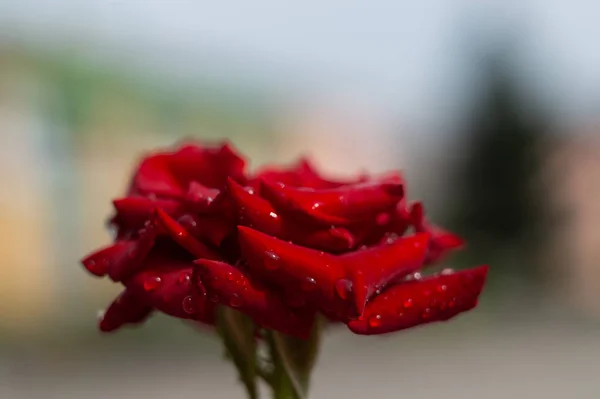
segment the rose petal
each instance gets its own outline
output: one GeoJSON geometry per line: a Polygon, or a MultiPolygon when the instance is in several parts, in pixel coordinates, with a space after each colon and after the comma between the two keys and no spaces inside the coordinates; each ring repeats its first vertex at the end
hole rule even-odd
{"type": "Polygon", "coordinates": [[[157,235],[157,229],[153,224],[149,224],[142,232],[136,240],[120,240],[109,246],[92,253],[82,260],[84,267],[93,274],[100,276],[108,275],[114,281],[120,281],[138,270],[140,265],[143,261],[153,246],[157,235]]]}
{"type": "Polygon", "coordinates": [[[250,280],[239,270],[225,263],[202,259],[194,262],[200,267],[198,272],[199,278],[206,288],[210,301],[235,309],[249,316],[259,325],[304,339],[308,338],[314,321],[314,311],[294,312],[287,308],[279,297],[262,286],[254,283],[250,280]]]}
{"type": "Polygon", "coordinates": [[[345,272],[336,256],[296,245],[277,239],[247,227],[239,226],[238,231],[240,244],[243,256],[254,276],[262,281],[271,283],[278,288],[281,292],[285,291],[289,295],[301,298],[305,302],[311,304],[316,303],[326,311],[337,313],[345,317],[359,315],[351,295],[337,294],[335,288],[337,284],[342,284],[347,281],[345,272]]]}
{"type": "Polygon", "coordinates": [[[144,197],[126,197],[112,201],[117,214],[113,218],[113,223],[122,228],[137,229],[142,228],[147,221],[153,218],[155,209],[159,207],[169,214],[176,214],[179,210],[180,205],[178,201],[172,200],[154,200],[144,197]]]}
{"type": "Polygon", "coordinates": [[[145,270],[137,274],[131,279],[126,282],[127,289],[133,292],[140,301],[166,314],[179,318],[196,320],[213,325],[215,318],[215,310],[214,305],[208,301],[206,295],[196,284],[192,284],[192,280],[194,268],[190,263],[181,261],[173,261],[170,266],[166,267],[156,262],[145,270]]]}
{"type": "Polygon", "coordinates": [[[276,184],[263,180],[261,194],[278,209],[283,213],[300,214],[317,222],[327,224],[345,225],[371,219],[377,214],[391,210],[403,197],[403,185],[399,183],[386,182],[380,183],[368,183],[345,186],[338,188],[319,190],[291,187],[280,183],[276,184]]]}
{"type": "Polygon", "coordinates": [[[368,299],[378,291],[384,288],[387,284],[401,276],[405,276],[421,268],[425,257],[430,236],[427,232],[398,239],[392,242],[343,255],[338,258],[352,283],[357,310],[361,313],[368,299]]]}
{"type": "Polygon", "coordinates": [[[239,216],[239,224],[253,228],[272,236],[304,246],[335,252],[351,249],[355,244],[355,240],[351,233],[346,229],[338,227],[320,227],[300,226],[297,221],[279,215],[268,201],[250,192],[232,180],[228,180],[228,185],[230,194],[237,205],[239,216]]]}
{"type": "Polygon", "coordinates": [[[403,283],[390,287],[369,302],[362,317],[348,323],[349,329],[356,334],[370,335],[375,334],[383,334],[400,330],[431,322],[448,320],[460,313],[471,309],[475,307],[484,284],[488,270],[488,266],[481,266],[476,268],[462,271],[447,275],[441,275],[403,283]]]}
{"type": "Polygon", "coordinates": [[[152,307],[146,305],[138,301],[130,290],[125,289],[113,302],[107,309],[101,317],[99,321],[99,327],[102,332],[111,332],[116,330],[126,324],[137,324],[146,320],[152,312],[152,307]]]}
{"type": "Polygon", "coordinates": [[[165,212],[160,209],[157,209],[157,215],[160,222],[174,240],[196,257],[201,258],[220,259],[220,256],[214,251],[209,248],[204,244],[196,239],[190,234],[178,223],[174,220],[165,212]]]}
{"type": "Polygon", "coordinates": [[[276,167],[265,168],[258,173],[256,179],[257,183],[255,188],[259,189],[260,184],[257,182],[261,179],[275,183],[281,183],[295,187],[302,187],[318,189],[322,189],[335,188],[347,185],[365,182],[368,176],[361,176],[357,179],[352,181],[342,181],[325,178],[317,172],[316,168],[312,165],[308,159],[302,158],[296,164],[289,168],[274,168],[276,167]]]}
{"type": "Polygon", "coordinates": [[[174,151],[159,152],[150,154],[142,159],[134,175],[128,191],[130,195],[139,195],[146,196],[153,195],[170,198],[183,198],[188,190],[190,183],[195,181],[207,187],[220,189],[225,186],[225,181],[228,176],[240,181],[246,181],[244,173],[245,161],[237,155],[227,142],[215,147],[208,146],[204,147],[192,143],[182,145],[174,151]]]}
{"type": "Polygon", "coordinates": [[[192,209],[197,212],[207,212],[209,208],[213,201],[217,198],[220,193],[220,190],[213,188],[208,187],[201,184],[195,181],[191,181],[188,186],[188,189],[185,198],[186,202],[190,205],[192,209]]]}

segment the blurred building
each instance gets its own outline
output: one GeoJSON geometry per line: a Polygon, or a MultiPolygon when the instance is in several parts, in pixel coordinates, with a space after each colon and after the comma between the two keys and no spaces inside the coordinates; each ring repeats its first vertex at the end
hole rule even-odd
{"type": "Polygon", "coordinates": [[[552,186],[556,202],[556,208],[560,213],[560,228],[555,231],[554,243],[549,243],[548,248],[564,282],[564,289],[575,305],[584,313],[600,316],[600,229],[600,151],[600,135],[597,128],[566,136],[559,141],[551,160],[548,179],[552,186]]]}

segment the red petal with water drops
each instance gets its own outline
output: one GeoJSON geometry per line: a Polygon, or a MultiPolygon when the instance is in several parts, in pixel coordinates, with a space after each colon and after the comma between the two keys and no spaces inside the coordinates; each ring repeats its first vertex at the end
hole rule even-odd
{"type": "Polygon", "coordinates": [[[199,267],[198,272],[198,278],[203,284],[206,289],[209,300],[214,303],[218,303],[237,310],[251,317],[260,326],[280,331],[286,334],[296,336],[303,339],[308,339],[314,320],[314,312],[310,311],[294,312],[283,303],[280,297],[266,289],[264,285],[257,284],[249,279],[238,269],[226,263],[201,259],[195,262],[199,267]]]}
{"type": "Polygon", "coordinates": [[[217,146],[202,146],[192,143],[187,143],[173,151],[159,152],[147,155],[140,163],[131,182],[129,190],[129,195],[154,195],[159,197],[176,198],[183,198],[188,190],[190,183],[195,181],[205,186],[219,189],[224,187],[226,178],[230,176],[235,179],[242,182],[246,180],[244,173],[245,162],[232,148],[227,142],[217,146]]]}
{"type": "Polygon", "coordinates": [[[208,187],[201,184],[195,181],[190,181],[187,192],[185,196],[185,200],[194,211],[199,212],[207,212],[215,199],[217,198],[221,191],[218,189],[208,187]]]}
{"type": "Polygon", "coordinates": [[[157,262],[152,262],[152,265],[145,270],[137,274],[131,279],[125,282],[128,289],[142,302],[166,314],[179,318],[196,320],[213,325],[215,318],[215,306],[208,301],[206,295],[198,285],[192,283],[194,266],[187,262],[171,260],[171,264],[166,267],[157,262]]]}
{"type": "Polygon", "coordinates": [[[136,240],[120,240],[111,245],[93,253],[81,261],[84,267],[93,274],[100,276],[108,275],[114,281],[120,281],[129,276],[137,271],[154,244],[157,235],[157,231],[153,224],[149,224],[136,240]]]}
{"type": "MultiPolygon", "coordinates": [[[[270,182],[279,183],[296,187],[304,187],[316,189],[324,189],[335,188],[347,185],[361,183],[367,181],[367,176],[361,176],[357,179],[352,181],[345,181],[329,179],[322,176],[310,162],[307,158],[302,158],[296,164],[289,168],[264,168],[257,174],[256,179],[263,179],[270,182]]],[[[259,183],[255,188],[259,189],[259,183]]]]}
{"type": "Polygon", "coordinates": [[[232,180],[228,181],[229,192],[237,205],[240,225],[250,226],[269,235],[285,240],[292,241],[298,244],[334,252],[350,249],[354,246],[355,240],[351,233],[346,229],[338,227],[330,227],[326,228],[302,226],[295,220],[279,215],[269,202],[257,195],[250,192],[232,180]]]}
{"type": "Polygon", "coordinates": [[[199,241],[190,234],[178,223],[163,211],[161,209],[157,209],[158,218],[162,225],[173,239],[197,258],[221,259],[217,253],[206,246],[206,245],[199,241]]]}
{"type": "Polygon", "coordinates": [[[179,180],[180,184],[184,184],[187,188],[191,181],[195,181],[207,187],[220,189],[224,188],[227,178],[230,177],[237,181],[245,182],[245,162],[232,147],[229,143],[225,142],[216,146],[200,146],[192,143],[181,146],[170,158],[169,167],[174,176],[179,180]]]}
{"type": "Polygon", "coordinates": [[[345,186],[338,188],[319,190],[292,187],[279,183],[273,183],[263,180],[261,194],[278,209],[283,212],[298,213],[319,223],[343,225],[371,219],[379,213],[389,211],[403,198],[403,184],[390,182],[376,183],[365,183],[345,186]]]}
{"type": "Polygon", "coordinates": [[[390,287],[369,302],[362,317],[348,323],[348,328],[356,334],[368,335],[389,333],[427,323],[447,320],[476,306],[486,278],[488,270],[488,266],[481,266],[476,268],[448,274],[443,274],[418,280],[409,281],[390,287]]]}
{"type": "Polygon", "coordinates": [[[381,290],[389,283],[395,279],[413,273],[421,268],[426,255],[430,234],[422,233],[411,236],[400,238],[394,241],[359,251],[343,255],[338,258],[352,284],[357,308],[361,314],[368,299],[372,297],[376,292],[381,290]]]}
{"type": "Polygon", "coordinates": [[[301,298],[304,303],[321,306],[326,312],[339,313],[341,318],[350,317],[358,314],[358,310],[354,308],[354,303],[351,297],[337,295],[334,289],[339,280],[346,281],[346,275],[336,256],[286,242],[249,228],[241,226],[237,228],[243,257],[246,261],[253,275],[263,281],[271,283],[281,292],[285,292],[289,298],[301,298]]]}
{"type": "Polygon", "coordinates": [[[113,222],[120,227],[135,229],[139,229],[149,220],[153,218],[155,209],[159,207],[169,214],[174,214],[178,212],[180,205],[178,201],[172,200],[154,200],[144,197],[126,197],[112,201],[117,214],[113,217],[113,222]]]}
{"type": "Polygon", "coordinates": [[[146,320],[152,312],[152,307],[138,301],[131,291],[126,289],[118,296],[99,319],[99,327],[102,332],[111,332],[116,330],[126,324],[137,324],[146,320]]]}

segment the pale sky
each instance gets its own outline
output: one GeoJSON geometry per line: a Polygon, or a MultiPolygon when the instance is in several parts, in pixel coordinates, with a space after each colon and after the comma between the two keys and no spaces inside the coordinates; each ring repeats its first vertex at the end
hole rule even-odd
{"type": "Polygon", "coordinates": [[[185,81],[200,76],[232,81],[263,82],[291,94],[356,99],[388,112],[407,116],[417,122],[427,122],[433,108],[440,115],[451,108],[462,92],[461,87],[471,78],[468,68],[468,45],[480,40],[481,31],[513,30],[526,54],[523,62],[529,77],[550,94],[556,94],[560,107],[567,117],[591,115],[600,108],[600,53],[597,42],[600,32],[600,3],[589,0],[532,0],[528,1],[442,0],[403,1],[397,0],[305,0],[301,1],[271,0],[230,1],[176,0],[101,1],[96,0],[0,0],[0,41],[17,41],[79,49],[100,62],[119,62],[152,74],[163,74],[185,81]]]}

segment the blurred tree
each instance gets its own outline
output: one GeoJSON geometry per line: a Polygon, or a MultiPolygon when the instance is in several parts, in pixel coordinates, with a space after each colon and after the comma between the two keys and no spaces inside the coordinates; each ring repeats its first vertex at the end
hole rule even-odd
{"type": "Polygon", "coordinates": [[[467,238],[474,251],[502,258],[502,270],[506,273],[535,280],[538,276],[533,254],[543,238],[546,197],[541,188],[539,177],[542,166],[544,137],[549,125],[530,93],[522,91],[523,87],[507,53],[499,52],[485,59],[481,84],[476,86],[480,91],[476,95],[470,111],[461,144],[463,153],[458,170],[457,181],[457,199],[453,217],[455,228],[467,238]]]}

